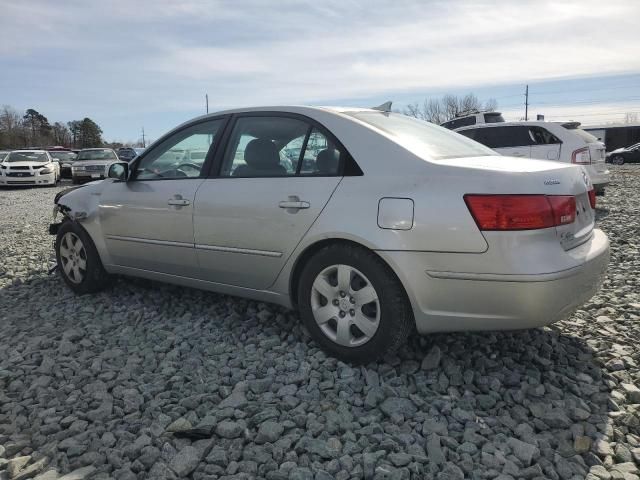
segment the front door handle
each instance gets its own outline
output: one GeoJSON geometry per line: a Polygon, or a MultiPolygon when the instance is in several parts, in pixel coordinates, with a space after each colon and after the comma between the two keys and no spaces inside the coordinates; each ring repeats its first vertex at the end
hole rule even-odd
{"type": "Polygon", "coordinates": [[[290,213],[294,213],[301,209],[306,209],[310,208],[310,203],[305,201],[301,201],[298,196],[289,196],[287,201],[282,201],[278,203],[279,208],[287,209],[290,213]]]}
{"type": "Polygon", "coordinates": [[[190,205],[190,201],[186,199],[182,198],[182,196],[178,194],[177,194],[172,198],[170,198],[167,202],[168,205],[173,206],[181,207],[182,206],[186,206],[190,205]]]}

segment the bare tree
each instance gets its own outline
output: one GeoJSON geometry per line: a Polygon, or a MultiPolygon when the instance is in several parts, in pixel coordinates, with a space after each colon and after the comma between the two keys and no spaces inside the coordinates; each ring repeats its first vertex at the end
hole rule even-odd
{"type": "Polygon", "coordinates": [[[403,112],[406,115],[425,120],[434,123],[439,124],[462,115],[467,112],[479,110],[490,111],[495,111],[498,105],[496,99],[489,99],[483,104],[474,93],[470,93],[462,97],[458,97],[454,95],[448,94],[439,99],[425,99],[422,105],[417,102],[407,105],[403,112]]]}
{"type": "Polygon", "coordinates": [[[446,116],[444,111],[439,101],[432,99],[425,100],[423,107],[424,119],[433,123],[439,124],[446,121],[446,116]]]}
{"type": "Polygon", "coordinates": [[[633,124],[638,122],[638,114],[634,112],[627,112],[625,115],[625,119],[624,123],[627,124],[633,124]]]}
{"type": "Polygon", "coordinates": [[[5,104],[0,110],[0,146],[4,148],[15,148],[23,145],[26,141],[26,136],[21,114],[12,107],[5,104]]]}

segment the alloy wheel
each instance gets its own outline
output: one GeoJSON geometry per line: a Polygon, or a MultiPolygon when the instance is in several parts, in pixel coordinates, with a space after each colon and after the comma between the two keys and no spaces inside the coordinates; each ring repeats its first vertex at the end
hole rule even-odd
{"type": "Polygon", "coordinates": [[[67,232],[61,239],[59,248],[61,261],[63,270],[68,279],[72,282],[78,284],[82,282],[86,274],[87,268],[87,254],[84,246],[80,238],[74,232],[67,232]]]}
{"type": "Polygon", "coordinates": [[[620,156],[616,156],[612,159],[612,163],[616,165],[620,165],[624,164],[624,158],[620,156]]]}
{"type": "Polygon", "coordinates": [[[335,343],[345,347],[356,347],[367,343],[376,333],[380,324],[380,302],[377,292],[367,277],[360,271],[348,265],[339,264],[330,266],[322,270],[316,277],[313,283],[311,293],[311,306],[314,318],[322,332],[335,343]]]}

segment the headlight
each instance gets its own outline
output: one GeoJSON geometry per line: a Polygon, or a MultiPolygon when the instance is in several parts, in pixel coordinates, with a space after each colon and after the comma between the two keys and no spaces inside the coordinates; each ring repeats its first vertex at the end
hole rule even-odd
{"type": "Polygon", "coordinates": [[[53,173],[54,171],[53,167],[47,167],[41,170],[40,170],[39,174],[44,175],[53,173]]]}
{"type": "Polygon", "coordinates": [[[6,169],[9,168],[5,165],[0,165],[0,168],[2,169],[6,169]]]}

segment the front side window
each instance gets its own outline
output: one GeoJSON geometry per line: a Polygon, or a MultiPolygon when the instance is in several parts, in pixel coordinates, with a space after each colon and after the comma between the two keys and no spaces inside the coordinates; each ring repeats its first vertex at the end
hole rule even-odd
{"type": "Polygon", "coordinates": [[[167,139],[150,151],[137,163],[134,178],[140,180],[178,179],[183,178],[192,178],[200,176],[208,153],[213,147],[216,136],[223,124],[224,120],[220,119],[197,124],[180,131],[167,139]]]}
{"type": "Polygon", "coordinates": [[[224,159],[220,175],[236,177],[273,177],[303,175],[333,176],[338,174],[340,161],[342,154],[340,148],[320,130],[301,120],[285,117],[242,117],[238,119],[232,132],[224,159]]]}

